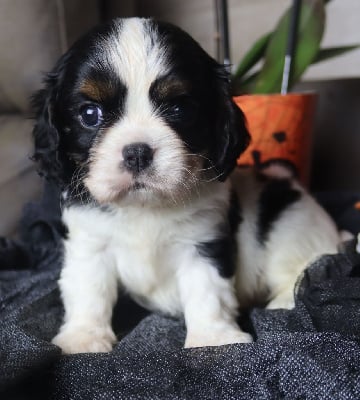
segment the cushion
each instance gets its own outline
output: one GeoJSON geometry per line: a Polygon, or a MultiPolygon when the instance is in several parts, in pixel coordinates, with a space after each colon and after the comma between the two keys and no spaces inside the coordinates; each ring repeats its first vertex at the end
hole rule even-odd
{"type": "Polygon", "coordinates": [[[35,170],[36,166],[29,158],[33,151],[31,132],[32,128],[32,121],[24,118],[20,115],[0,115],[0,125],[1,129],[0,140],[0,236],[9,235],[14,234],[21,215],[21,211],[24,203],[37,197],[40,192],[41,180],[38,176],[35,170]]]}
{"type": "Polygon", "coordinates": [[[43,72],[50,70],[59,56],[66,49],[62,1],[36,0],[27,1],[21,0],[1,0],[0,6],[0,112],[11,111],[23,111],[29,108],[29,96],[40,87],[43,72]]]}

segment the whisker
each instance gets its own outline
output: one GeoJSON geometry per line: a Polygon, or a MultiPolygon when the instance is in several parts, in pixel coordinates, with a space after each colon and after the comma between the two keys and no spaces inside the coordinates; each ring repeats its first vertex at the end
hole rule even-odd
{"type": "Polygon", "coordinates": [[[203,182],[209,183],[214,181],[221,177],[224,173],[222,172],[220,173],[214,177],[208,180],[203,180],[203,182]]]}
{"type": "Polygon", "coordinates": [[[86,163],[79,165],[75,170],[70,182],[69,189],[69,195],[75,199],[79,199],[81,204],[87,204],[89,203],[91,199],[89,194],[85,187],[83,185],[83,179],[86,174],[85,166],[89,165],[87,161],[86,163]]]}

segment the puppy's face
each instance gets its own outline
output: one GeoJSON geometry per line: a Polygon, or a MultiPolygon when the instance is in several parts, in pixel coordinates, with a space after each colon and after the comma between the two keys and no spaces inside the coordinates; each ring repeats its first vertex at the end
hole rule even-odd
{"type": "Polygon", "coordinates": [[[212,59],[184,32],[170,25],[149,20],[135,19],[116,20],[91,32],[77,43],[64,55],[48,78],[46,88],[36,96],[37,122],[34,130],[36,149],[35,155],[47,175],[58,178],[68,189],[68,193],[75,200],[84,193],[101,204],[116,203],[125,199],[146,201],[181,198],[204,182],[214,179],[224,180],[235,164],[237,156],[246,148],[248,137],[241,111],[234,105],[230,97],[228,77],[222,68],[212,59]]]}

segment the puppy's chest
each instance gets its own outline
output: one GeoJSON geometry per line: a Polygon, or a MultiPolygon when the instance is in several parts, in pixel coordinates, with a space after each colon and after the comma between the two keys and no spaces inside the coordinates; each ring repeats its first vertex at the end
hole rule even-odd
{"type": "Polygon", "coordinates": [[[119,221],[122,229],[114,229],[114,234],[111,243],[111,250],[115,257],[116,267],[122,284],[128,292],[142,304],[151,308],[160,308],[167,312],[176,313],[178,298],[175,276],[176,272],[176,266],[179,256],[177,250],[179,239],[179,234],[174,223],[151,215],[135,217],[125,214],[120,216],[119,221]]]}
{"type": "Polygon", "coordinates": [[[171,233],[166,238],[166,232],[160,230],[157,226],[151,225],[146,221],[139,222],[137,221],[130,224],[120,230],[120,232],[115,230],[113,235],[111,248],[116,258],[117,266],[120,274],[124,275],[128,272],[133,272],[135,275],[138,270],[144,270],[143,273],[156,269],[158,272],[164,268],[166,264],[166,260],[169,256],[169,251],[172,243],[170,239],[171,233]]]}

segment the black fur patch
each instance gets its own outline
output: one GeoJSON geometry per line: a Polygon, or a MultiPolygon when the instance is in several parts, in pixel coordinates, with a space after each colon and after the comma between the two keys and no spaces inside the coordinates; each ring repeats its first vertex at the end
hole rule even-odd
{"type": "Polygon", "coordinates": [[[298,190],[291,188],[291,181],[287,179],[270,179],[264,176],[264,180],[268,180],[260,196],[258,207],[259,211],[258,216],[258,226],[257,235],[259,242],[263,244],[266,240],[271,229],[271,227],[285,209],[300,199],[301,194],[298,190]]]}
{"type": "Polygon", "coordinates": [[[239,226],[242,221],[241,210],[241,209],[238,198],[234,190],[231,194],[229,210],[228,211],[228,220],[230,228],[230,232],[232,236],[235,236],[237,232],[239,226]]]}
{"type": "Polygon", "coordinates": [[[236,194],[232,192],[232,195],[228,213],[228,219],[226,224],[220,228],[219,238],[209,242],[204,242],[197,245],[197,249],[200,255],[212,260],[220,275],[224,278],[229,278],[233,276],[235,272],[237,254],[236,233],[241,220],[240,209],[236,194]]]}
{"type": "Polygon", "coordinates": [[[163,77],[150,88],[150,97],[157,110],[167,123],[177,132],[191,152],[200,153],[206,156],[208,164],[204,166],[214,173],[222,182],[234,168],[238,157],[245,149],[249,142],[249,138],[243,113],[232,100],[230,92],[230,80],[226,69],[209,56],[189,35],[180,29],[168,23],[151,21],[148,25],[149,30],[156,30],[167,45],[167,56],[171,71],[168,76],[163,77]],[[163,95],[157,88],[165,81],[170,82],[182,82],[182,92],[169,98],[170,91],[165,99],[163,95]]]}

